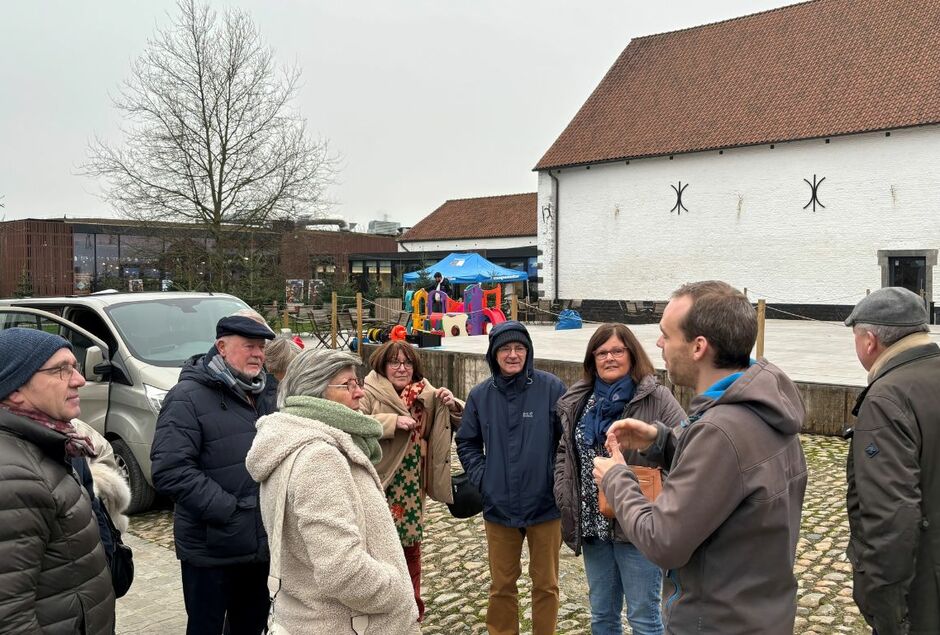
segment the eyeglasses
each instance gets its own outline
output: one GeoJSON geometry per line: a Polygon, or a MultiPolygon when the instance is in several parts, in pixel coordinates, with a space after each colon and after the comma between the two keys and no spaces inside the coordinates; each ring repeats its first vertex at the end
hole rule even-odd
{"type": "Polygon", "coordinates": [[[327,387],[340,388],[345,388],[348,392],[353,393],[357,388],[361,389],[363,386],[362,380],[358,379],[351,379],[346,382],[341,384],[331,384],[327,387]]]}
{"type": "Polygon", "coordinates": [[[76,362],[74,363],[64,363],[56,366],[38,369],[37,372],[47,372],[51,373],[54,372],[58,373],[59,379],[62,381],[70,379],[73,372],[80,372],[80,365],[76,362]]]}
{"type": "Polygon", "coordinates": [[[593,353],[595,359],[599,361],[609,357],[616,359],[622,358],[627,353],[627,349],[622,347],[618,347],[607,350],[598,350],[593,353]]]}
{"type": "Polygon", "coordinates": [[[497,351],[498,354],[510,354],[521,355],[527,353],[527,348],[522,345],[505,345],[507,346],[500,347],[497,351]]]}
{"type": "Polygon", "coordinates": [[[412,369],[414,365],[412,361],[393,360],[387,362],[387,366],[391,367],[393,369],[403,368],[406,369],[412,369]]]}

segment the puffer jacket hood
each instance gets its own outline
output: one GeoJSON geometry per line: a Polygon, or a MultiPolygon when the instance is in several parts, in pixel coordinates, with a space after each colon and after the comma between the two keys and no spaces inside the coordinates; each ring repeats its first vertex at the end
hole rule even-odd
{"type": "Polygon", "coordinates": [[[486,355],[486,359],[494,377],[500,377],[501,373],[496,357],[496,348],[494,345],[501,335],[512,332],[517,332],[518,338],[527,347],[527,353],[523,371],[521,375],[527,378],[531,378],[534,368],[534,351],[531,338],[527,330],[523,324],[517,321],[507,321],[496,326],[490,331],[488,347],[486,355]]]}
{"type": "Polygon", "coordinates": [[[179,380],[192,380],[210,386],[220,385],[223,383],[213,376],[207,367],[212,358],[219,354],[217,349],[214,345],[207,353],[194,355],[185,362],[181,370],[179,380]]]}
{"type": "Polygon", "coordinates": [[[702,395],[697,395],[690,404],[691,420],[699,418],[708,410],[718,404],[743,406],[753,411],[763,423],[786,435],[794,435],[800,432],[805,414],[805,408],[796,386],[780,369],[769,363],[765,358],[754,362],[716,399],[702,395]]]}

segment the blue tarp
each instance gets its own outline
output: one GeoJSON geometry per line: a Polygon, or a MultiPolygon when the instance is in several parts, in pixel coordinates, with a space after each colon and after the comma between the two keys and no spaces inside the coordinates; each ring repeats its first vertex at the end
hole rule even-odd
{"type": "MultiPolygon", "coordinates": [[[[431,278],[438,271],[453,284],[465,284],[485,282],[499,282],[504,283],[524,281],[528,279],[526,272],[502,267],[494,264],[477,253],[452,253],[438,262],[424,269],[425,275],[431,278]]],[[[419,278],[419,272],[404,273],[403,280],[407,283],[413,283],[419,278]]]]}

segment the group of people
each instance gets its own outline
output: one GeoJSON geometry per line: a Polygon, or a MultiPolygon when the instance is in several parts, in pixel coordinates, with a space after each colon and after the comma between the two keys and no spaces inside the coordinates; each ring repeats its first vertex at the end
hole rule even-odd
{"type": "MultiPolygon", "coordinates": [[[[623,324],[603,324],[592,334],[583,360],[583,377],[568,388],[557,376],[535,368],[533,343],[523,324],[505,321],[490,332],[486,358],[492,374],[461,399],[425,378],[419,353],[405,342],[388,342],[372,353],[366,375],[359,357],[339,350],[305,349],[271,330],[250,312],[220,319],[213,349],[188,361],[161,409],[151,455],[154,486],[176,503],[174,526],[190,633],[418,633],[425,609],[420,589],[426,498],[453,503],[451,441],[470,482],[480,492],[491,582],[485,623],[490,634],[518,633],[522,547],[527,542],[532,590],[532,634],[555,633],[559,605],[558,568],[562,542],[584,558],[593,634],[620,633],[623,608],[634,633],[793,633],[797,586],[793,568],[808,470],[798,436],[806,413],[797,386],[772,362],[750,359],[757,332],[756,314],[747,297],[723,282],[707,281],[680,286],[663,312],[658,343],[671,383],[695,391],[687,413],[656,377],[652,364],[633,332],[623,324]]],[[[105,443],[80,423],[77,390],[84,382],[68,341],[30,328],[0,331],[0,627],[0,632],[111,633],[115,603],[103,517],[120,518],[121,502],[99,491],[95,466],[107,461],[105,443]]],[[[877,634],[940,632],[940,521],[933,455],[939,448],[937,417],[940,348],[930,341],[922,299],[901,288],[884,288],[861,300],[847,320],[869,382],[856,404],[848,467],[849,557],[858,608],[877,634]]]]}

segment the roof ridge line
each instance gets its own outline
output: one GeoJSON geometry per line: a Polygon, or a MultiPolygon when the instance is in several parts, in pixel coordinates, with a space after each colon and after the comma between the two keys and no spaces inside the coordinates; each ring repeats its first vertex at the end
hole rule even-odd
{"type": "Polygon", "coordinates": [[[628,46],[634,42],[669,35],[705,28],[748,19],[758,16],[791,9],[797,6],[822,2],[826,0],[802,0],[793,3],[765,10],[706,23],[668,31],[657,32],[632,38],[628,41],[628,46]]]}

